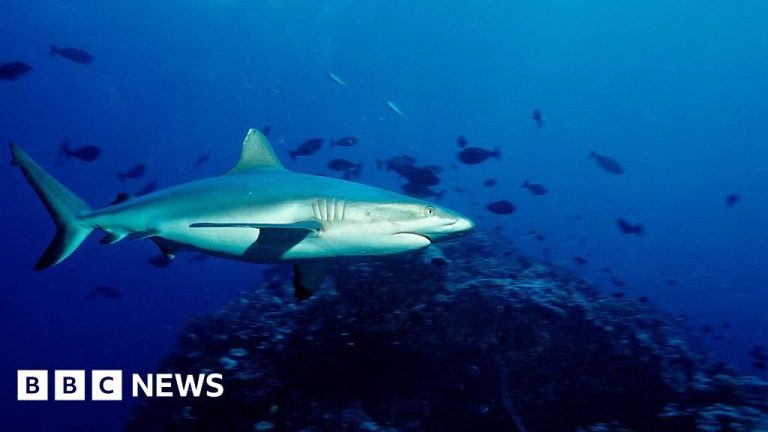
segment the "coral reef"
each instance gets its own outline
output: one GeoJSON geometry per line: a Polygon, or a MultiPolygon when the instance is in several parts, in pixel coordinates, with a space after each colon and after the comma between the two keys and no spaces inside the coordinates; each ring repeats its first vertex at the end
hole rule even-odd
{"type": "Polygon", "coordinates": [[[181,335],[178,349],[161,365],[164,371],[180,373],[223,372],[225,393],[221,398],[185,398],[147,399],[136,411],[125,429],[129,431],[646,431],[768,431],[768,384],[756,378],[741,376],[692,349],[680,325],[652,305],[633,299],[601,296],[593,286],[564,269],[533,262],[515,253],[501,234],[477,232],[442,246],[446,259],[435,262],[412,255],[382,261],[338,265],[324,293],[299,304],[291,297],[290,278],[277,267],[265,274],[267,280],[216,314],[191,322],[181,335]]]}

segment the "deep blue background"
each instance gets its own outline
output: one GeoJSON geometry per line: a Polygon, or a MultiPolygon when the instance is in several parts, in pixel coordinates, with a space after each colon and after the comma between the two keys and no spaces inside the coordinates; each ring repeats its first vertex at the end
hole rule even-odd
{"type": "MultiPolygon", "coordinates": [[[[746,352],[751,345],[768,340],[767,246],[768,242],[768,134],[765,121],[768,90],[768,6],[759,1],[500,1],[496,2],[328,1],[0,1],[0,63],[21,60],[35,69],[15,82],[0,82],[0,142],[17,141],[43,166],[93,205],[104,205],[122,190],[134,191],[153,178],[165,186],[223,172],[235,163],[246,128],[271,125],[274,148],[290,168],[318,174],[334,156],[364,161],[363,182],[396,189],[399,180],[374,168],[374,160],[404,151],[447,168],[441,188],[449,191],[442,203],[479,218],[480,229],[502,225],[519,248],[540,257],[542,245],[527,234],[532,228],[546,234],[553,261],[568,263],[573,255],[589,255],[590,263],[578,271],[612,291],[600,267],[609,266],[629,284],[628,295],[646,295],[669,311],[689,315],[691,325],[733,323],[723,342],[707,342],[719,356],[751,372],[746,352]],[[286,153],[307,138],[357,135],[362,141],[356,149],[325,149],[315,156],[291,163],[286,153]],[[502,148],[503,159],[471,168],[457,163],[455,137],[463,133],[473,145],[502,148]],[[72,160],[57,165],[56,149],[66,135],[77,145],[96,144],[104,148],[103,158],[92,165],[72,160]],[[48,43],[87,49],[97,60],[84,66],[48,54],[48,43]],[[627,172],[617,178],[601,171],[586,157],[592,149],[617,157],[627,172]],[[620,235],[613,220],[621,216],[646,225],[648,235],[638,238],[620,235]],[[121,184],[115,174],[141,161],[150,166],[145,180],[121,184]],[[513,216],[493,216],[483,209],[487,202],[505,198],[519,207],[513,216]],[[526,179],[545,184],[552,192],[536,198],[519,187],[526,179]],[[546,126],[539,132],[528,118],[534,106],[544,110],[546,126]],[[739,191],[744,201],[731,210],[724,207],[725,194],[739,191]],[[400,119],[384,103],[394,100],[410,118],[400,119]],[[191,166],[203,152],[212,157],[198,172],[191,166]],[[344,88],[327,78],[330,70],[350,84],[344,88]],[[491,190],[480,183],[491,175],[501,183],[491,190]],[[452,192],[458,185],[472,194],[452,192]]],[[[153,371],[189,318],[216,309],[258,281],[258,267],[216,260],[192,262],[183,257],[165,271],[143,262],[157,252],[151,242],[125,242],[106,248],[91,239],[64,264],[41,274],[30,270],[55,231],[46,213],[16,168],[1,168],[0,279],[0,400],[8,430],[117,431],[127,416],[127,403],[19,403],[15,401],[16,369],[121,368],[127,371],[153,371]],[[124,294],[119,301],[83,299],[96,283],[116,286],[124,294]]]]}

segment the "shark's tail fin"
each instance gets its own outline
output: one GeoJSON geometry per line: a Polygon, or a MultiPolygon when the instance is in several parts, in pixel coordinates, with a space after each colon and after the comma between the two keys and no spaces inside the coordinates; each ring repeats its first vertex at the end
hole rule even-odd
{"type": "Polygon", "coordinates": [[[69,256],[83,242],[93,229],[89,224],[83,222],[78,216],[90,210],[89,206],[72,192],[56,180],[34,161],[19,147],[11,142],[10,147],[13,159],[11,163],[20,167],[24,175],[43,203],[51,216],[57,228],[56,235],[35,266],[35,270],[40,271],[59,263],[69,256]]]}

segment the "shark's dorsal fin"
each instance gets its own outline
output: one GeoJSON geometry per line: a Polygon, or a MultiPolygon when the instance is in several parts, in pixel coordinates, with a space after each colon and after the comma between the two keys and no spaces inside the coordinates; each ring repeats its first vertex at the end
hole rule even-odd
{"type": "Polygon", "coordinates": [[[228,175],[246,173],[254,170],[263,169],[284,169],[284,167],[275,154],[269,141],[266,136],[256,129],[251,128],[248,132],[243,143],[241,157],[235,166],[226,173],[228,175]]]}

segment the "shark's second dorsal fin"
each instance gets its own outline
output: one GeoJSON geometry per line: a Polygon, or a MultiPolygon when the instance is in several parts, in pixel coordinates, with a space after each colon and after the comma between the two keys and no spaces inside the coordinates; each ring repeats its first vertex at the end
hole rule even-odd
{"type": "Polygon", "coordinates": [[[241,157],[235,166],[225,174],[240,174],[259,169],[284,169],[284,167],[275,154],[267,137],[256,129],[250,129],[247,134],[243,143],[241,157]]]}

